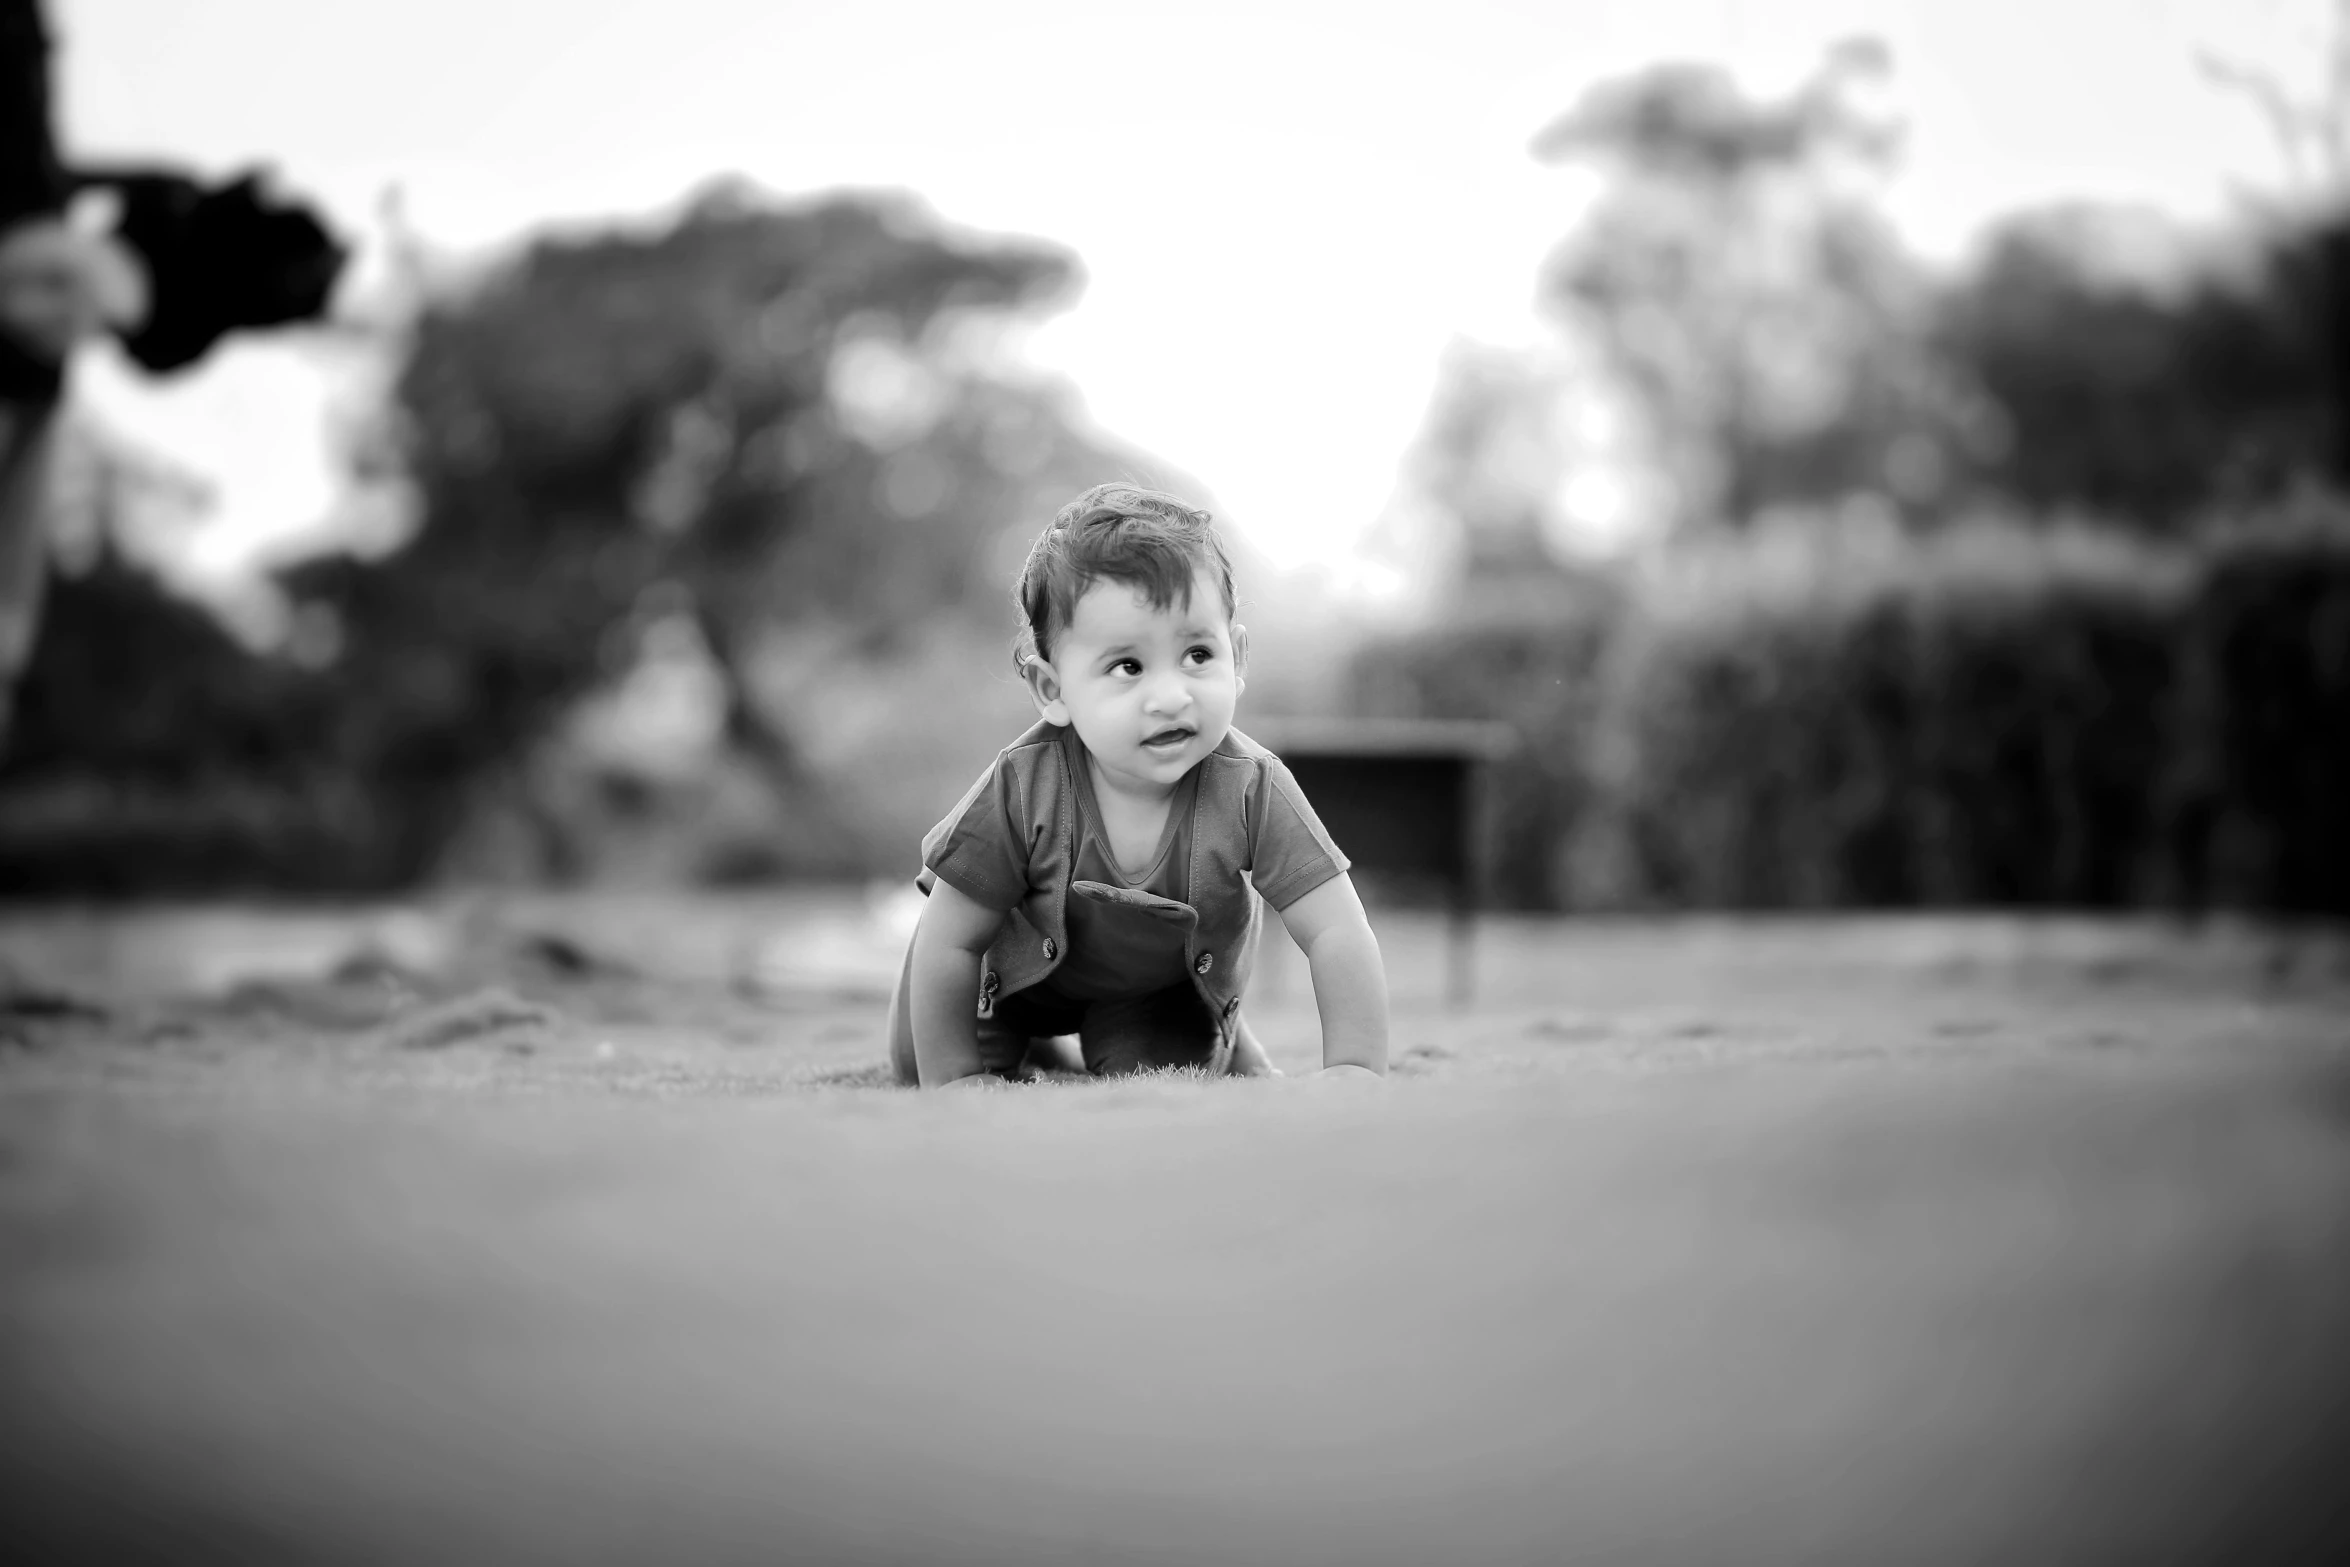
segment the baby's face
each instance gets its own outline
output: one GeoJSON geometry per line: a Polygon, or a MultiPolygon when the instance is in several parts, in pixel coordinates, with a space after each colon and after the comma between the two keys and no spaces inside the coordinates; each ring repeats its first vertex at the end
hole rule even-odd
{"type": "Polygon", "coordinates": [[[1072,724],[1110,784],[1150,794],[1168,789],[1221,742],[1229,729],[1240,688],[1240,642],[1215,579],[1203,568],[1194,574],[1189,600],[1155,609],[1144,592],[1112,579],[1094,582],[1078,601],[1069,623],[1054,640],[1050,688],[1038,687],[1039,704],[1048,720],[1072,724]]]}

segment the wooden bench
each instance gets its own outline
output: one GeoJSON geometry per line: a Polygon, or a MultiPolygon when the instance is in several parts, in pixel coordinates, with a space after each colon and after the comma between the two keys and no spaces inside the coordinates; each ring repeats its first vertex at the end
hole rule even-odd
{"type": "Polygon", "coordinates": [[[1333,838],[1354,863],[1360,879],[1401,902],[1432,891],[1447,912],[1447,997],[1466,1004],[1473,989],[1474,922],[1484,896],[1476,845],[1481,766],[1516,748],[1516,732],[1505,724],[1466,720],[1304,718],[1264,719],[1245,726],[1248,734],[1282,757],[1333,838]]]}

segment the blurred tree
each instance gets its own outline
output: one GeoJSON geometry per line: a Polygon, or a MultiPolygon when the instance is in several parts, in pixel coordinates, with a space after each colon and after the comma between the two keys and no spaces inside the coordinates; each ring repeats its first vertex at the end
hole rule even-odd
{"type": "MultiPolygon", "coordinates": [[[[1936,336],[1942,353],[2005,410],[2006,450],[1994,473],[1995,486],[2033,512],[2085,511],[2124,525],[2164,531],[2217,509],[2240,509],[2283,494],[2302,478],[2326,474],[2350,482],[2350,439],[2342,387],[2344,255],[2350,248],[2350,223],[2341,218],[2294,221],[2257,230],[2251,255],[2234,268],[2189,259],[2146,276],[2114,264],[2111,214],[2071,207],[2026,215],[1998,230],[1979,266],[1949,289],[1939,306],[1936,336]]],[[[2139,234],[2135,249],[2162,240],[2139,234]]]]}
{"type": "MultiPolygon", "coordinates": [[[[960,665],[1000,670],[1008,642],[1006,541],[1083,484],[1139,465],[1086,437],[1065,388],[1011,370],[999,340],[1019,320],[1071,297],[1079,277],[1073,257],[1046,244],[955,233],[905,198],[853,194],[787,205],[722,184],[661,227],[542,239],[510,263],[426,306],[411,325],[380,454],[410,490],[410,533],[391,547],[312,558],[280,573],[295,635],[276,653],[234,655],[295,725],[199,726],[216,703],[189,701],[191,723],[134,757],[85,729],[108,724],[104,708],[39,743],[14,781],[43,789],[100,754],[160,778],[174,748],[336,813],[313,883],[393,886],[429,873],[486,798],[513,804],[539,831],[538,869],[584,869],[577,827],[548,796],[543,758],[587,696],[625,677],[648,639],[688,627],[716,673],[726,751],[762,777],[790,834],[770,869],[866,870],[854,779],[818,775],[788,719],[797,674],[850,687],[857,671],[948,631],[973,651],[960,665]]],[[[123,673],[166,710],[234,650],[123,673]]],[[[902,722],[955,721],[932,710],[967,697],[899,692],[902,722]]],[[[109,576],[116,607],[144,590],[109,576]]]]}
{"type": "Polygon", "coordinates": [[[1408,542],[1430,546],[1430,553],[1482,593],[1518,591],[1556,575],[1551,546],[1557,500],[1570,456],[1563,412],[1569,389],[1567,373],[1528,353],[1457,342],[1440,363],[1428,412],[1403,466],[1397,497],[1382,525],[1390,536],[1415,525],[1432,537],[1408,542]]]}
{"type": "Polygon", "coordinates": [[[2247,513],[2316,475],[2350,486],[2350,308],[2350,0],[2314,3],[2302,78],[2206,49],[2199,59],[2209,79],[2254,107],[2272,132],[2284,163],[2282,186],[2244,190],[2236,257],[2201,254],[2150,216],[2078,204],[2021,215],[1996,230],[1982,260],[1948,292],[1938,311],[1937,339],[1950,360],[2003,407],[2012,441],[1997,476],[1999,488],[2031,510],[2083,510],[2129,526],[2164,531],[2211,513],[2247,513]]]}
{"type": "Polygon", "coordinates": [[[868,654],[918,634],[929,620],[1001,610],[1002,587],[989,555],[1005,528],[1034,518],[1044,497],[1116,465],[1078,434],[1056,391],[1002,375],[987,350],[990,325],[1066,300],[1077,282],[1074,259],[1045,244],[952,234],[906,199],[854,195],[785,208],[727,184],[708,190],[666,231],[541,241],[504,272],[423,316],[397,397],[421,527],[388,558],[318,560],[285,578],[301,612],[328,618],[344,651],[329,677],[351,697],[339,742],[348,763],[407,805],[387,874],[415,875],[454,828],[475,783],[518,762],[579,698],[629,663],[639,631],[665,614],[690,616],[721,680],[726,740],[760,767],[806,830],[804,854],[855,854],[762,683],[762,656],[783,632],[833,627],[868,654]]]}
{"type": "Polygon", "coordinates": [[[2198,62],[2207,78],[2223,89],[2241,96],[2265,122],[2283,158],[2286,187],[2278,197],[2254,197],[2255,204],[2302,210],[2339,206],[2350,193],[2350,0],[2316,0],[2311,9],[2315,25],[2303,41],[2307,53],[2297,55],[2297,63],[2315,64],[2315,79],[2296,82],[2276,70],[2211,48],[2198,51],[2198,62]]]}
{"type": "Polygon", "coordinates": [[[648,616],[690,615],[722,681],[725,730],[823,844],[827,804],[757,678],[761,638],[812,617],[885,640],[1002,594],[982,562],[1003,525],[1034,512],[1032,486],[1097,464],[1044,393],[996,376],[958,341],[985,318],[1036,310],[1070,295],[1077,265],[1057,248],[950,234],[906,200],[856,196],[785,208],[719,185],[663,233],[542,240],[500,276],[423,316],[397,397],[422,529],[388,560],[323,559],[288,574],[296,602],[336,624],[345,651],[330,676],[354,696],[341,744],[350,763],[410,805],[387,874],[414,875],[453,831],[483,775],[514,766],[576,701],[626,663],[648,616]]]}
{"type": "Polygon", "coordinates": [[[1599,345],[1618,386],[1642,419],[1652,463],[1680,492],[1667,514],[1681,527],[1746,524],[1768,506],[1832,503],[1863,491],[1910,511],[1939,509],[1993,433],[1964,384],[1947,376],[1925,343],[1932,291],[1873,208],[1875,189],[1896,158],[1899,131],[1867,106],[1867,89],[1890,68],[1883,46],[1862,39],[1835,48],[1812,78],[1781,99],[1750,97],[1715,67],[1669,64],[1600,85],[1534,139],[1538,158],[1595,164],[1606,180],[1592,212],[1549,261],[1542,288],[1550,306],[1599,345]]]}

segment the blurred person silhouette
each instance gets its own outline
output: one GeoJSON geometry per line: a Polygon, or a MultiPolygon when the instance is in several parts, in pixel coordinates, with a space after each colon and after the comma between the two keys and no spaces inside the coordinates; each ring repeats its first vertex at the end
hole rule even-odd
{"type": "Polygon", "coordinates": [[[1062,508],[1031,549],[1014,588],[1023,620],[1013,659],[1040,715],[925,837],[917,886],[928,895],[888,1014],[891,1063],[901,1083],[988,1085],[1050,1067],[1110,1075],[1175,1066],[1242,1075],[1277,1075],[1240,1011],[1259,932],[1258,898],[1277,910],[1309,961],[1322,1023],[1324,1076],[1383,1076],[1388,1056],[1386,984],[1381,955],[1341,853],[1280,759],[1231,726],[1247,656],[1228,553],[1208,514],[1158,492],[1116,482],[1091,488],[1062,508]],[[1075,1063],[1060,1041],[1078,1039],[1075,1063]]]}
{"type": "Polygon", "coordinates": [[[114,242],[77,229],[61,216],[38,214],[0,229],[0,749],[7,743],[10,696],[33,651],[48,567],[50,471],[58,437],[64,364],[74,344],[105,328],[136,321],[145,303],[145,276],[114,242]]]}
{"type": "Polygon", "coordinates": [[[102,307],[98,242],[87,242],[62,220],[68,187],[50,133],[47,40],[37,8],[28,0],[0,0],[0,747],[5,747],[12,694],[35,637],[46,566],[42,506],[66,354],[102,307]]]}
{"type": "Polygon", "coordinates": [[[347,254],[310,211],[268,193],[262,175],[250,172],[210,188],[180,171],[152,167],[70,170],[59,160],[52,128],[48,37],[36,0],[0,0],[0,752],[5,752],[13,693],[35,645],[48,572],[49,480],[73,350],[101,332],[113,331],[136,363],[162,373],[191,365],[228,331],[310,319],[323,311],[347,254]]]}

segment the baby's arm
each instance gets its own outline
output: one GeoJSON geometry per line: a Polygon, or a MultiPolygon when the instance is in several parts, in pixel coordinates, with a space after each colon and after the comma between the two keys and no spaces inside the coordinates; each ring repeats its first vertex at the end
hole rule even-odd
{"type": "Polygon", "coordinates": [[[919,1083],[925,1088],[985,1076],[978,1044],[975,1011],[982,957],[1003,923],[1004,913],[986,908],[941,879],[934,883],[914,936],[909,1001],[910,1018],[919,1083]]]}
{"type": "Polygon", "coordinates": [[[1308,958],[1322,1029],[1324,1072],[1344,1066],[1383,1075],[1388,1066],[1388,1020],[1386,982],[1379,948],[1351,879],[1342,873],[1313,889],[1280,911],[1287,929],[1308,958]]]}

